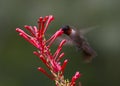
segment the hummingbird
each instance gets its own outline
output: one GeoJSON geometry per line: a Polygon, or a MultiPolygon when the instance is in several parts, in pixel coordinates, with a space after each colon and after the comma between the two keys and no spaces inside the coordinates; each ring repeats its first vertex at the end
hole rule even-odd
{"type": "Polygon", "coordinates": [[[70,41],[71,41],[73,45],[75,45],[78,51],[82,51],[83,55],[83,59],[87,62],[89,62],[96,56],[96,52],[95,51],[90,45],[86,39],[83,35],[84,34],[80,33],[81,32],[67,25],[66,25],[61,28],[64,34],[68,36],[70,41]]]}

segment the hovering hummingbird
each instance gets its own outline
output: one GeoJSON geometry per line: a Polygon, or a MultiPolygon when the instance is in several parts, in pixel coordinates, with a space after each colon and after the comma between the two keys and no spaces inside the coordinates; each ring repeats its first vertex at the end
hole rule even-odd
{"type": "Polygon", "coordinates": [[[87,41],[84,37],[82,33],[79,32],[81,31],[78,31],[75,29],[67,25],[65,26],[64,26],[61,28],[65,35],[66,34],[70,39],[68,40],[72,42],[72,44],[74,44],[77,48],[77,49],[82,51],[83,53],[84,58],[82,58],[86,60],[84,61],[90,62],[92,59],[93,58],[96,56],[96,53],[91,47],[87,41]]]}

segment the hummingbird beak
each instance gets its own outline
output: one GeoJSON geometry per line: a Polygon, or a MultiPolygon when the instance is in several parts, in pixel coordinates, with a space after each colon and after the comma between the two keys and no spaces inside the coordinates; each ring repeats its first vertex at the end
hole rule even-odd
{"type": "Polygon", "coordinates": [[[61,27],[59,30],[60,31],[63,33],[64,33],[64,31],[61,27]]]}

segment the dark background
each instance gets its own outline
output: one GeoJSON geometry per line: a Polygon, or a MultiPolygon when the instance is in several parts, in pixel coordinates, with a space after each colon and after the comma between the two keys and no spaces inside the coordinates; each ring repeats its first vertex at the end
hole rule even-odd
{"type": "MultiPolygon", "coordinates": [[[[82,86],[119,86],[120,84],[119,82],[120,78],[120,44],[120,1],[118,0],[0,0],[0,86],[55,86],[53,81],[50,80],[36,69],[40,66],[45,67],[38,58],[34,55],[31,53],[36,49],[20,37],[19,37],[17,32],[14,29],[18,27],[23,28],[24,25],[33,25],[31,26],[37,25],[37,20],[40,16],[53,15],[54,15],[55,19],[49,27],[47,33],[52,33],[52,34],[62,26],[67,24],[75,27],[79,29],[82,28],[87,28],[91,27],[98,26],[98,27],[87,34],[85,35],[93,48],[95,49],[98,55],[91,63],[87,64],[82,61],[80,53],[76,52],[75,48],[71,46],[71,47],[66,46],[62,49],[66,54],[67,55],[63,58],[68,58],[69,62],[65,71],[65,78],[70,80],[76,71],[80,71],[82,73],[82,77],[78,80],[82,83],[82,86]]],[[[54,46],[52,50],[56,50],[54,46]]]]}

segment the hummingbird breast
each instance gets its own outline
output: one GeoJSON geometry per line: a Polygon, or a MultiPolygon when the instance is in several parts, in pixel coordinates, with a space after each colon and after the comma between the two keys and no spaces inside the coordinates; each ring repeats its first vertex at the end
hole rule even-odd
{"type": "Polygon", "coordinates": [[[83,35],[82,37],[81,33],[79,33],[76,31],[72,29],[72,31],[70,35],[69,36],[73,42],[77,47],[81,47],[82,43],[84,40],[83,35]]]}

